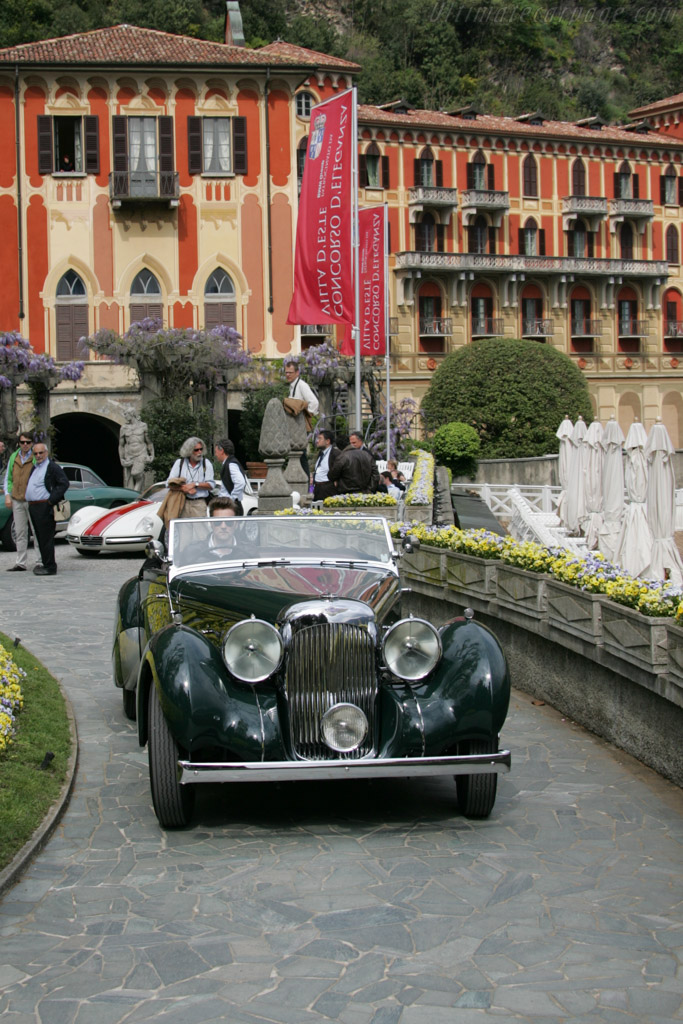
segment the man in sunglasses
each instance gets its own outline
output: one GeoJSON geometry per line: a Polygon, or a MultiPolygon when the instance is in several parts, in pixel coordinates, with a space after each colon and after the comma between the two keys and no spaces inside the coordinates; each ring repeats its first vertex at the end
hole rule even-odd
{"type": "Polygon", "coordinates": [[[30,522],[26,490],[28,482],[34,468],[34,461],[32,451],[32,437],[23,431],[19,436],[19,448],[10,456],[4,480],[5,506],[11,509],[14,523],[16,546],[16,563],[6,571],[21,572],[26,571],[30,522]]]}
{"type": "Polygon", "coordinates": [[[33,447],[35,465],[27,484],[26,495],[31,521],[40,551],[42,564],[34,567],[33,574],[41,576],[54,575],[58,572],[55,557],[55,543],[56,527],[54,517],[54,507],[63,500],[69,485],[69,481],[61,466],[49,457],[46,444],[42,441],[35,441],[33,447]]]}

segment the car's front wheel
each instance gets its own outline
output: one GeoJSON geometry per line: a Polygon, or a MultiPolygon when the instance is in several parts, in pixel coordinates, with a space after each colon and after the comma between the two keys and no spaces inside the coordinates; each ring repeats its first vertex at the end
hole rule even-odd
{"type": "MultiPolygon", "coordinates": [[[[479,819],[489,817],[495,803],[497,791],[497,773],[486,774],[456,775],[456,784],[458,803],[462,814],[469,818],[479,819]]],[[[499,749],[496,740],[471,740],[466,743],[460,744],[458,752],[464,754],[485,754],[494,753],[499,749]]]]}
{"type": "Polygon", "coordinates": [[[189,824],[194,803],[194,786],[180,786],[177,776],[178,747],[167,725],[155,686],[152,684],[149,691],[148,719],[149,730],[148,743],[150,782],[154,809],[160,825],[164,828],[179,828],[189,824]]]}

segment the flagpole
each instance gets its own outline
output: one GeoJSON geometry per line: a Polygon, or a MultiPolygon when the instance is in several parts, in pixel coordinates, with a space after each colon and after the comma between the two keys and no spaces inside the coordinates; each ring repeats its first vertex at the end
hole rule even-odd
{"type": "Polygon", "coordinates": [[[354,342],[355,364],[355,429],[362,433],[361,396],[360,316],[359,252],[358,189],[359,170],[358,153],[357,88],[353,85],[352,90],[352,151],[353,155],[352,166],[352,232],[354,279],[354,324],[352,332],[354,342]]]}
{"type": "Polygon", "coordinates": [[[385,414],[386,418],[386,460],[392,459],[391,446],[391,431],[390,414],[391,410],[390,389],[390,334],[388,272],[388,205],[385,201],[384,208],[384,272],[385,350],[386,392],[385,414]]]}

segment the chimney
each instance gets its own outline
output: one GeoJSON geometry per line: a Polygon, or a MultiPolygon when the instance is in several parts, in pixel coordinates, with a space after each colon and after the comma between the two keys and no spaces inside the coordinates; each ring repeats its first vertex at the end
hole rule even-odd
{"type": "Polygon", "coordinates": [[[245,40],[243,30],[242,19],[238,0],[227,0],[226,5],[225,34],[225,43],[234,46],[245,47],[245,40]]]}

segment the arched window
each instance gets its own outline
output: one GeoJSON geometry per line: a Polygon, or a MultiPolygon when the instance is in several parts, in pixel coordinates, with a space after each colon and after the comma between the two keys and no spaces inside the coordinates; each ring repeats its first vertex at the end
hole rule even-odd
{"type": "Polygon", "coordinates": [[[667,229],[666,234],[666,259],[669,264],[679,264],[679,241],[678,230],[674,225],[670,225],[667,229]]]}
{"type": "Polygon", "coordinates": [[[131,285],[130,318],[131,324],[147,318],[163,319],[163,308],[161,300],[161,287],[156,277],[148,269],[144,268],[136,275],[131,285]]]}
{"type": "Polygon", "coordinates": [[[303,91],[296,94],[296,112],[297,116],[303,119],[310,119],[311,111],[312,106],[315,104],[315,99],[311,93],[306,91],[303,91]]]}
{"type": "Polygon", "coordinates": [[[519,242],[520,254],[533,257],[541,254],[539,246],[539,233],[537,228],[536,221],[532,218],[528,218],[520,232],[520,237],[519,242]]]}
{"type": "Polygon", "coordinates": [[[489,285],[477,284],[473,288],[470,300],[471,324],[472,337],[493,337],[501,331],[501,323],[493,315],[493,298],[489,285]]]}
{"type": "Polygon", "coordinates": [[[83,281],[75,271],[69,268],[57,283],[55,312],[56,324],[57,359],[67,361],[84,357],[78,343],[80,339],[88,334],[89,314],[86,289],[83,281]]]}
{"type": "Polygon", "coordinates": [[[421,219],[416,225],[416,251],[429,252],[435,251],[437,247],[437,226],[434,218],[432,214],[428,212],[423,214],[421,219]]]}
{"type": "Polygon", "coordinates": [[[599,331],[599,323],[592,319],[592,302],[590,292],[583,286],[578,286],[572,290],[570,297],[570,322],[572,351],[579,353],[592,353],[594,349],[595,338],[599,331]]]}
{"type": "Polygon", "coordinates": [[[577,196],[586,196],[586,176],[585,165],[581,159],[576,159],[573,164],[572,169],[572,195],[577,196]]]}
{"type": "Polygon", "coordinates": [[[620,236],[620,248],[622,260],[632,260],[634,255],[633,230],[630,223],[624,222],[621,227],[620,236]]]}
{"type": "Polygon", "coordinates": [[[384,179],[388,176],[388,158],[382,158],[379,148],[375,142],[370,142],[365,151],[359,158],[359,175],[361,187],[374,188],[388,188],[388,181],[384,179]]]}
{"type": "Polygon", "coordinates": [[[529,153],[523,161],[523,195],[530,197],[538,197],[537,165],[535,157],[529,153]]]}
{"type": "Polygon", "coordinates": [[[623,287],[617,295],[618,333],[619,350],[628,353],[640,352],[641,339],[644,334],[645,326],[639,318],[639,312],[638,297],[635,291],[629,287],[623,287]]]}
{"type": "Polygon", "coordinates": [[[664,174],[660,177],[660,202],[664,205],[679,205],[679,188],[677,182],[677,174],[674,166],[671,163],[666,169],[664,174]]]}
{"type": "MultiPolygon", "coordinates": [[[[467,167],[467,185],[468,189],[486,190],[487,188],[491,191],[494,187],[493,181],[487,179],[487,164],[483,152],[478,150],[467,167]]],[[[492,180],[493,172],[493,166],[489,164],[488,171],[488,177],[492,180]]]]}
{"type": "Polygon", "coordinates": [[[630,165],[624,160],[619,167],[615,175],[615,198],[627,199],[633,197],[632,186],[632,179],[630,165]]]}
{"type": "Polygon", "coordinates": [[[308,144],[308,136],[304,136],[299,143],[297,147],[296,157],[297,159],[297,187],[298,193],[300,193],[306,159],[308,144]]]}
{"type": "Polygon", "coordinates": [[[584,221],[580,219],[576,219],[568,232],[568,256],[579,259],[593,256],[593,234],[587,231],[584,221]]]}
{"type": "Polygon", "coordinates": [[[435,184],[434,165],[434,157],[431,149],[427,148],[422,151],[419,158],[416,162],[416,179],[415,184],[426,187],[431,187],[435,184]]]}
{"type": "Polygon", "coordinates": [[[468,252],[478,254],[495,253],[495,229],[489,227],[485,217],[482,215],[478,215],[473,224],[468,227],[468,252]]]}
{"type": "Polygon", "coordinates": [[[204,319],[206,330],[221,325],[237,328],[236,317],[236,294],[234,284],[227,272],[221,268],[216,268],[209,277],[206,284],[204,294],[204,319]]]}

